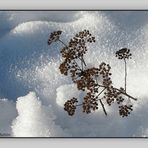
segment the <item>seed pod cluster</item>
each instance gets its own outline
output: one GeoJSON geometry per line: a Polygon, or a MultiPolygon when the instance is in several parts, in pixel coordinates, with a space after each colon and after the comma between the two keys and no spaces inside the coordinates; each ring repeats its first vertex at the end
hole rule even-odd
{"type": "Polygon", "coordinates": [[[110,68],[109,64],[107,64],[103,62],[99,65],[99,69],[97,70],[99,70],[99,74],[101,75],[103,80],[102,84],[106,87],[108,87],[112,84],[111,77],[109,77],[113,74],[110,73],[111,67],[110,68]]]}
{"type": "Polygon", "coordinates": [[[74,82],[75,78],[79,77],[79,76],[82,71],[78,65],[76,61],[77,59],[84,63],[83,57],[87,50],[87,46],[86,45],[87,43],[91,43],[95,42],[95,37],[92,36],[88,30],[83,30],[85,31],[80,32],[73,37],[68,44],[68,45],[63,48],[62,48],[60,52],[61,52],[62,56],[64,59],[63,63],[61,64],[59,68],[61,72],[61,73],[67,75],[69,71],[70,72],[73,80],[74,82]]]}
{"type": "Polygon", "coordinates": [[[131,108],[134,106],[130,105],[121,105],[123,106],[119,106],[119,112],[120,116],[125,117],[127,117],[133,109],[131,108]]]}
{"type": "Polygon", "coordinates": [[[50,34],[48,41],[48,45],[49,45],[53,42],[55,42],[59,39],[62,32],[63,31],[58,30],[60,31],[55,31],[50,34]]]}
{"type": "Polygon", "coordinates": [[[120,59],[127,59],[131,58],[132,54],[130,53],[130,49],[124,48],[121,49],[117,51],[116,50],[116,54],[115,52],[117,58],[120,59]]]}
{"type": "Polygon", "coordinates": [[[66,62],[71,62],[71,60],[76,59],[83,57],[87,50],[87,46],[86,45],[87,43],[91,43],[95,42],[95,37],[94,37],[90,34],[88,30],[83,30],[85,31],[79,32],[79,33],[75,35],[76,36],[72,38],[67,46],[61,49],[61,53],[63,58],[66,60],[68,61],[66,62]]]}
{"type": "Polygon", "coordinates": [[[119,90],[118,90],[112,86],[111,86],[107,87],[107,88],[104,94],[104,99],[106,99],[106,101],[109,106],[116,101],[118,105],[119,104],[121,103],[125,100],[124,99],[122,96],[122,92],[119,90]]]}
{"type": "Polygon", "coordinates": [[[79,79],[78,79],[75,81],[77,85],[78,90],[83,90],[84,92],[87,87],[87,91],[88,90],[92,92],[93,92],[93,90],[96,85],[95,78],[94,80],[95,76],[98,76],[98,68],[93,68],[95,67],[91,68],[85,70],[80,74],[79,79]]]}
{"type": "Polygon", "coordinates": [[[65,102],[64,106],[64,110],[67,111],[70,116],[73,116],[75,112],[76,108],[76,103],[78,102],[77,98],[75,98],[73,97],[72,99],[67,101],[68,102],[65,102]]]}
{"type": "Polygon", "coordinates": [[[87,94],[84,98],[83,107],[82,105],[83,109],[83,113],[84,112],[88,114],[92,112],[93,111],[97,110],[98,108],[98,102],[96,101],[98,101],[96,97],[91,93],[90,92],[88,93],[87,94]]]}

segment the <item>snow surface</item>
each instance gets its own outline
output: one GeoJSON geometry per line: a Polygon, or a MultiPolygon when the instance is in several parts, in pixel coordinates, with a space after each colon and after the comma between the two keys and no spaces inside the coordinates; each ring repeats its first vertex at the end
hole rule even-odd
{"type": "Polygon", "coordinates": [[[30,92],[29,94],[23,97],[18,98],[16,105],[16,108],[18,112],[18,115],[12,124],[12,134],[13,136],[22,137],[46,137],[55,136],[57,137],[66,136],[66,135],[62,129],[59,126],[55,125],[54,121],[56,118],[52,111],[51,107],[46,106],[42,105],[40,100],[37,97],[34,92],[30,92]]]}
{"type": "Polygon", "coordinates": [[[147,48],[148,44],[148,11],[61,11],[0,11],[0,92],[0,133],[7,133],[17,137],[34,137],[65,137],[67,136],[80,137],[143,137],[148,136],[148,120],[147,116],[148,112],[147,106],[148,100],[148,52],[147,48]],[[86,62],[90,65],[98,66],[103,61],[109,63],[112,68],[111,70],[113,74],[112,78],[115,86],[118,87],[123,86],[124,79],[123,74],[123,63],[115,58],[115,51],[123,47],[130,48],[133,54],[133,58],[128,63],[128,78],[127,89],[130,94],[138,98],[138,101],[134,102],[134,110],[130,116],[126,118],[120,118],[115,106],[107,107],[108,114],[107,118],[100,107],[98,111],[89,115],[84,115],[79,107],[74,117],[69,117],[63,109],[63,103],[70,97],[82,96],[83,94],[76,90],[76,86],[72,84],[71,79],[60,74],[58,67],[61,61],[60,49],[62,48],[62,44],[53,43],[50,47],[47,44],[48,37],[51,32],[57,30],[63,30],[62,38],[65,42],[76,33],[85,29],[89,29],[92,34],[95,35],[97,41],[94,45],[89,45],[89,50],[85,57],[86,62]]]}

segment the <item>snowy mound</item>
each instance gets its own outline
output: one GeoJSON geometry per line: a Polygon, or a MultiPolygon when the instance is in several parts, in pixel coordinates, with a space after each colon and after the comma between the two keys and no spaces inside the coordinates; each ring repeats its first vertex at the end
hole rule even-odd
{"type": "Polygon", "coordinates": [[[11,135],[18,137],[57,137],[66,136],[60,127],[55,125],[54,121],[55,119],[55,117],[50,107],[43,106],[40,101],[39,98],[36,97],[35,93],[31,92],[29,94],[23,97],[18,98],[16,106],[18,113],[18,117],[13,121],[12,130],[13,134],[11,135]]]}
{"type": "Polygon", "coordinates": [[[63,107],[65,102],[66,102],[68,98],[71,99],[71,97],[80,98],[81,98],[81,92],[79,91],[78,90],[76,85],[74,84],[70,84],[68,85],[63,85],[57,88],[57,95],[56,102],[59,106],[63,107]]]}

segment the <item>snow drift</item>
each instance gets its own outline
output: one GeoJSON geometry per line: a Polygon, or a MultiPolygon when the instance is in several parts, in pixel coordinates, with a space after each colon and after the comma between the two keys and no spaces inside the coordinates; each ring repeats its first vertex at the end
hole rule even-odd
{"type": "Polygon", "coordinates": [[[51,107],[47,107],[42,105],[41,102],[34,92],[30,92],[29,94],[23,97],[19,97],[16,104],[16,108],[18,112],[18,114],[17,118],[13,121],[12,128],[12,136],[19,137],[57,137],[66,136],[66,135],[62,129],[59,126],[55,125],[54,121],[56,118],[52,111],[51,107]]]}

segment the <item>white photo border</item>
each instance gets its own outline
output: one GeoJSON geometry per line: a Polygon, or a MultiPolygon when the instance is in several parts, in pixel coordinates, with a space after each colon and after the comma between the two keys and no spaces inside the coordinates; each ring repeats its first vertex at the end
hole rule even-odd
{"type": "MultiPolygon", "coordinates": [[[[5,1],[0,1],[0,10],[148,10],[148,1],[146,0],[23,0],[3,0],[5,1]]],[[[14,139],[9,138],[3,139],[4,138],[0,139],[0,147],[4,148],[2,147],[8,148],[6,147],[23,148],[27,147],[34,148],[32,147],[39,148],[54,148],[59,147],[57,148],[70,147],[70,148],[83,147],[87,148],[94,147],[103,147],[101,148],[110,147],[121,147],[119,148],[126,147],[135,147],[133,148],[148,146],[148,140],[143,138],[144,139],[136,139],[138,138],[133,139],[129,138],[129,139],[120,138],[120,139],[113,138],[107,139],[98,138],[90,139],[82,139],[84,138],[78,139],[75,138],[71,139],[55,139],[43,139],[45,138],[39,139],[28,139],[30,138],[25,139],[13,138],[14,139]]]]}

